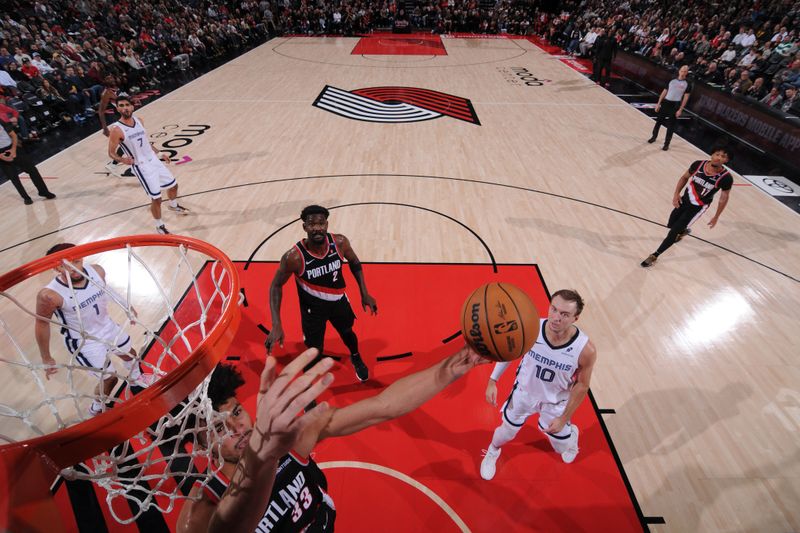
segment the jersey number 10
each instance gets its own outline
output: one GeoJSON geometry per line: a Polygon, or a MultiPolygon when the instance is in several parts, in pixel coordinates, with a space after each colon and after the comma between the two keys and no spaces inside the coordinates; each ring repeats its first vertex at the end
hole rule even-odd
{"type": "Polygon", "coordinates": [[[543,368],[539,365],[536,365],[536,377],[545,382],[552,382],[555,376],[555,372],[552,370],[547,368],[543,368]]]}

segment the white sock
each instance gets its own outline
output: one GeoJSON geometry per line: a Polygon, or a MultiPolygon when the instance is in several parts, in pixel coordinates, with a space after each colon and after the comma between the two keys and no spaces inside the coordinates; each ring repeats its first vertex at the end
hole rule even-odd
{"type": "Polygon", "coordinates": [[[163,225],[164,225],[163,221],[160,219],[155,219],[155,224],[156,228],[158,228],[163,225]]]}
{"type": "Polygon", "coordinates": [[[176,208],[178,205],[177,199],[170,199],[169,202],[169,206],[173,208],[176,208]]]}
{"type": "Polygon", "coordinates": [[[100,412],[103,408],[103,404],[97,400],[93,400],[91,407],[92,411],[96,412],[100,412]]]}

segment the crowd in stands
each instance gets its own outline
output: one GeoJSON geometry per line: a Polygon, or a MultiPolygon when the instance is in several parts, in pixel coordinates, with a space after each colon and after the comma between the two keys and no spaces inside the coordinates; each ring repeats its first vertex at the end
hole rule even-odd
{"type": "Polygon", "coordinates": [[[268,2],[240,1],[203,4],[178,0],[45,0],[35,1],[17,0],[3,5],[13,4],[0,17],[0,120],[12,121],[18,128],[23,139],[34,140],[38,135],[36,129],[46,129],[71,122],[83,122],[95,115],[104,87],[113,86],[130,93],[138,93],[158,86],[162,77],[206,69],[213,59],[229,55],[266,39],[270,26],[268,2]]]}
{"type": "Polygon", "coordinates": [[[114,83],[123,90],[136,92],[158,85],[164,76],[207,69],[211,60],[229,55],[278,34],[330,34],[353,35],[380,29],[405,28],[442,33],[458,32],[540,34],[572,53],[592,57],[595,40],[601,32],[614,37],[620,47],[671,67],[690,64],[693,77],[781,111],[797,114],[800,109],[800,56],[798,32],[800,25],[800,0],[732,0],[726,3],[694,0],[565,0],[554,10],[552,0],[408,0],[163,0],[5,0],[9,5],[0,19],[0,117],[17,122],[23,138],[33,139],[38,135],[25,116],[45,126],[72,121],[81,122],[95,113],[104,87],[114,83]]]}
{"type": "Polygon", "coordinates": [[[800,2],[792,0],[734,0],[724,3],[681,0],[666,2],[628,0],[621,2],[606,0],[588,0],[580,3],[567,1],[563,13],[548,19],[547,35],[549,39],[561,45],[569,52],[590,56],[593,45],[601,29],[615,37],[621,48],[647,57],[674,70],[684,64],[689,65],[693,77],[725,91],[795,116],[800,116],[800,6],[800,2]]]}

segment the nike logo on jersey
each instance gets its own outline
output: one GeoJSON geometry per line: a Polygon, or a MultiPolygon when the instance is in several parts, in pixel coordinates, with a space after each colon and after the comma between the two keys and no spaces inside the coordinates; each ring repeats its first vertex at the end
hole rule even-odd
{"type": "Polygon", "coordinates": [[[305,261],[306,266],[307,265],[311,264],[314,260],[315,259],[310,259],[312,260],[305,261]]]}

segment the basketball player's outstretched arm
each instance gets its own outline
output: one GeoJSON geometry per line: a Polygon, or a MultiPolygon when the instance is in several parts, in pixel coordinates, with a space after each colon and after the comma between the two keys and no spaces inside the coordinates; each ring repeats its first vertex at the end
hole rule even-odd
{"type": "Polygon", "coordinates": [[[290,278],[295,273],[301,273],[301,268],[302,258],[295,248],[292,248],[283,255],[278,269],[271,283],[269,296],[272,327],[265,343],[268,353],[271,354],[272,347],[277,343],[283,348],[284,334],[282,327],[280,312],[282,300],[283,286],[290,278]]]}
{"type": "Polygon", "coordinates": [[[419,407],[474,367],[489,361],[481,357],[466,345],[456,353],[428,368],[397,380],[379,394],[339,409],[332,409],[316,427],[312,426],[300,439],[295,449],[299,453],[306,456],[310,454],[317,442],[325,438],[349,435],[371,426],[399,417],[419,407]]]}
{"type": "Polygon", "coordinates": [[[333,377],[328,371],[333,364],[332,360],[323,359],[304,374],[301,370],[319,354],[315,348],[304,351],[278,374],[275,359],[268,356],[261,378],[255,423],[247,445],[237,464],[229,486],[218,505],[206,498],[201,489],[195,486],[181,511],[177,526],[178,532],[194,532],[203,531],[229,533],[235,531],[255,531],[269,502],[279,460],[295,447],[298,438],[307,427],[318,424],[318,420],[328,415],[328,404],[323,402],[301,416],[297,416],[307,404],[318,397],[333,381],[333,377]]]}
{"type": "Polygon", "coordinates": [[[377,314],[377,302],[369,293],[367,289],[362,266],[360,261],[352,248],[348,239],[343,235],[334,235],[337,245],[341,251],[349,266],[352,273],[359,285],[361,296],[363,310],[366,311],[368,307],[371,314],[377,314]]]}
{"type": "MultiPolygon", "coordinates": [[[[37,294],[36,311],[37,316],[43,318],[37,318],[35,322],[35,337],[39,350],[42,362],[47,365],[55,365],[55,361],[50,353],[50,324],[49,319],[53,314],[63,303],[63,299],[55,292],[45,287],[37,294]]],[[[45,369],[45,373],[46,379],[57,372],[57,368],[52,366],[45,369]]]]}
{"type": "Polygon", "coordinates": [[[578,360],[578,367],[576,371],[576,380],[571,387],[567,404],[563,413],[561,416],[553,419],[548,427],[543,431],[554,434],[560,432],[566,424],[571,418],[575,411],[583,401],[587,394],[589,389],[592,370],[596,360],[597,355],[595,346],[589,340],[582,351],[578,360]]]}

